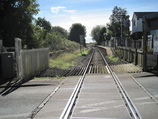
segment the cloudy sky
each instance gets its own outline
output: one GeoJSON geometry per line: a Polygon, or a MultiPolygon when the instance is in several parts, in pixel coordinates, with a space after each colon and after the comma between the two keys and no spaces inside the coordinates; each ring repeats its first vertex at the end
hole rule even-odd
{"type": "Polygon", "coordinates": [[[92,40],[90,39],[92,39],[90,35],[92,28],[96,26],[97,25],[105,25],[105,27],[108,22],[109,24],[109,18],[112,13],[113,8],[116,6],[126,9],[128,13],[126,14],[130,15],[130,19],[132,18],[133,12],[141,12],[158,11],[158,1],[156,0],[37,0],[37,2],[40,6],[39,7],[40,11],[38,15],[35,16],[44,18],[44,16],[46,20],[50,21],[52,26],[60,26],[64,28],[69,31],[69,29],[73,23],[80,23],[86,27],[87,33],[86,42],[91,42],[92,40]]]}

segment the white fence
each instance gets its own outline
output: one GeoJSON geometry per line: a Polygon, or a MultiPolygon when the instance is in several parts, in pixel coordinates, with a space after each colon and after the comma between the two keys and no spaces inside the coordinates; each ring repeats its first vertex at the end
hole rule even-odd
{"type": "Polygon", "coordinates": [[[16,50],[15,49],[16,53],[16,57],[17,69],[17,78],[20,79],[28,78],[34,76],[35,76],[41,72],[41,71],[46,70],[49,66],[49,48],[36,49],[26,50],[22,50],[21,47],[21,40],[17,38],[16,38],[15,42],[16,50]]]}
{"type": "Polygon", "coordinates": [[[23,50],[21,51],[22,63],[22,73],[23,77],[27,77],[34,76],[38,74],[42,71],[47,69],[49,65],[48,58],[48,53],[49,49],[47,48],[43,49],[39,49],[27,50],[23,50]]]}

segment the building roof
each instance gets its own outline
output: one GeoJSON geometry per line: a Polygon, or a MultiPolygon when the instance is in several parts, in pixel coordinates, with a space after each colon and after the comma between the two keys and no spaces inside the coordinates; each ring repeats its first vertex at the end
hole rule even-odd
{"type": "Polygon", "coordinates": [[[133,16],[135,14],[138,18],[142,18],[143,16],[155,13],[158,13],[158,12],[134,12],[133,16]]]}
{"type": "Polygon", "coordinates": [[[157,12],[150,14],[146,15],[146,18],[149,19],[153,19],[158,18],[158,12],[157,12]]]}

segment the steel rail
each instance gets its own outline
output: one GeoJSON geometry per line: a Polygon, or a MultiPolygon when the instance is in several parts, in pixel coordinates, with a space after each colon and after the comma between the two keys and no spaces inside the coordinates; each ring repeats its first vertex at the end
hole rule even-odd
{"type": "Polygon", "coordinates": [[[108,70],[111,74],[115,81],[123,97],[125,101],[127,106],[128,106],[129,110],[130,110],[131,116],[133,116],[134,119],[142,119],[142,117],[139,112],[130,98],[128,94],[125,89],[121,83],[119,79],[115,73],[116,72],[113,72],[105,58],[99,49],[97,48],[103,59],[105,63],[107,68],[108,68],[108,70]]]}
{"type": "Polygon", "coordinates": [[[76,101],[78,95],[82,86],[83,82],[87,72],[91,62],[94,54],[94,48],[93,51],[89,61],[87,64],[86,68],[83,74],[79,79],[79,80],[76,85],[75,88],[68,101],[65,108],[64,109],[60,117],[60,119],[68,119],[69,118],[71,114],[76,101]]]}

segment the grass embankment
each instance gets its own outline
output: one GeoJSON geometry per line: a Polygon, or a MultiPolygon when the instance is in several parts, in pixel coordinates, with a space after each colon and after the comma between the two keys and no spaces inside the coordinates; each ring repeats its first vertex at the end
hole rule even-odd
{"type": "Polygon", "coordinates": [[[57,58],[51,59],[50,59],[49,63],[50,61],[50,67],[53,68],[58,68],[63,69],[74,66],[76,65],[78,57],[84,54],[84,55],[88,54],[89,50],[90,49],[85,49],[84,52],[83,51],[81,55],[79,48],[78,50],[71,52],[65,52],[59,55],[57,58]]]}

